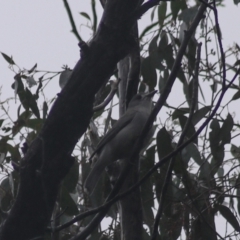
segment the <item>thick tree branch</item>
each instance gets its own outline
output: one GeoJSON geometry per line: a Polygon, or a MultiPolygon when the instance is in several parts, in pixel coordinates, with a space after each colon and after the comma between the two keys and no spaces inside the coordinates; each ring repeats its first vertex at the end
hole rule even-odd
{"type": "Polygon", "coordinates": [[[134,43],[134,39],[130,34],[131,27],[129,25],[123,25],[123,21],[134,12],[138,5],[138,1],[134,0],[130,3],[126,0],[115,0],[107,2],[101,22],[98,29],[87,50],[76,65],[73,71],[70,79],[57,98],[39,135],[31,144],[20,166],[20,185],[17,198],[7,219],[1,229],[0,238],[6,240],[24,240],[43,236],[50,219],[56,199],[59,185],[73,163],[73,159],[71,154],[78,140],[86,130],[93,112],[92,112],[94,97],[97,92],[105,80],[110,77],[113,72],[118,61],[129,53],[134,43]]]}

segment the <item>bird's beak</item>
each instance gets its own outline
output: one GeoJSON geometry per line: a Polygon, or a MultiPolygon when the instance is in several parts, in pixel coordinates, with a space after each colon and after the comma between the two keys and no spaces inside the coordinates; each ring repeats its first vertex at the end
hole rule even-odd
{"type": "Polygon", "coordinates": [[[157,91],[158,90],[154,90],[145,95],[145,97],[149,97],[152,98],[157,91]]]}

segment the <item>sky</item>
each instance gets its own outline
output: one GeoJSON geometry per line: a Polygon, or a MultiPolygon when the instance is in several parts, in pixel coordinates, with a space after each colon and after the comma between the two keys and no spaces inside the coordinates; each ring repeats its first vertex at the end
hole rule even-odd
{"type": "MultiPolygon", "coordinates": [[[[77,44],[77,40],[74,35],[70,33],[71,27],[62,1],[56,0],[22,0],[20,1],[12,0],[1,1],[0,16],[0,28],[1,34],[0,51],[13,56],[14,60],[18,63],[20,67],[31,68],[37,61],[38,65],[38,69],[46,70],[59,71],[62,65],[66,64],[73,67],[79,58],[79,50],[77,44]]],[[[227,0],[227,7],[219,10],[219,18],[225,46],[230,44],[235,39],[240,39],[240,32],[236,28],[240,20],[239,8],[233,4],[233,0],[227,0]]],[[[83,12],[88,10],[90,1],[82,0],[78,1],[68,0],[78,28],[86,41],[91,37],[86,27],[82,26],[87,23],[84,18],[80,16],[79,12],[83,12]]],[[[4,85],[3,91],[8,90],[7,83],[12,81],[14,74],[7,68],[8,66],[4,59],[0,56],[0,86],[4,85]]],[[[145,15],[140,21],[140,25],[144,24],[149,18],[145,15]]],[[[98,12],[101,13],[101,7],[98,12]]]]}
{"type": "MultiPolygon", "coordinates": [[[[75,36],[70,32],[71,28],[67,14],[64,7],[63,1],[55,0],[23,0],[19,1],[13,0],[1,1],[0,16],[0,28],[1,34],[0,51],[12,57],[22,70],[22,68],[30,69],[36,62],[38,65],[37,70],[56,71],[60,71],[63,65],[67,65],[72,69],[79,58],[79,51],[78,42],[75,36]]],[[[219,17],[223,38],[223,42],[224,46],[228,46],[238,39],[240,39],[240,31],[235,30],[240,20],[239,8],[233,4],[233,0],[227,0],[227,7],[219,9],[219,17]]],[[[81,0],[77,1],[69,0],[69,4],[73,14],[77,27],[86,42],[92,37],[86,26],[87,20],[80,15],[79,12],[89,12],[90,8],[90,0],[86,1],[81,0]]],[[[2,86],[0,101],[10,96],[14,98],[14,93],[10,86],[13,82],[14,73],[8,69],[8,64],[0,55],[0,86],[2,86]]],[[[149,14],[145,14],[139,22],[140,30],[149,20],[149,14]]],[[[59,91],[58,86],[54,84],[50,92],[51,96],[59,91]]],[[[99,17],[102,12],[99,2],[98,6],[99,17]]],[[[52,83],[58,82],[58,78],[54,78],[52,83]]]]}
{"type": "MultiPolygon", "coordinates": [[[[9,0],[7,1],[1,1],[0,16],[0,30],[1,34],[0,41],[0,52],[6,53],[7,55],[12,56],[14,60],[20,67],[30,69],[36,62],[38,65],[38,70],[59,71],[64,64],[73,68],[79,58],[79,51],[78,42],[75,36],[70,32],[71,28],[67,14],[62,1],[56,0],[23,0],[19,1],[15,0],[9,0]]],[[[219,8],[219,18],[223,39],[223,43],[224,47],[229,46],[236,40],[240,46],[240,33],[239,26],[240,20],[239,7],[233,4],[233,0],[226,0],[227,4],[225,8],[219,8]]],[[[78,0],[68,0],[72,10],[77,27],[86,42],[92,37],[86,27],[86,19],[80,16],[79,12],[89,12],[90,6],[90,0],[78,0]]],[[[0,86],[2,86],[0,100],[1,101],[8,97],[14,97],[14,93],[11,86],[15,74],[9,69],[6,61],[0,55],[0,86]]],[[[149,15],[144,15],[140,21],[140,29],[149,19],[149,15]]],[[[53,84],[52,90],[54,94],[60,91],[58,84],[53,84]]],[[[100,6],[97,12],[102,13],[100,6]]],[[[52,80],[58,82],[58,78],[52,80]]]]}

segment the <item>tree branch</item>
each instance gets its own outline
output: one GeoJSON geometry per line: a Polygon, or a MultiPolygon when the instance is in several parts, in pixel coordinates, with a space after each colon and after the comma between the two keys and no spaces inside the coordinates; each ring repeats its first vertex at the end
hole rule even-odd
{"type": "Polygon", "coordinates": [[[82,39],[79,34],[76,27],[75,22],[73,18],[72,13],[67,0],[63,0],[64,4],[65,7],[70,21],[72,27],[72,31],[77,38],[79,42],[80,41],[81,43],[82,39]]]}

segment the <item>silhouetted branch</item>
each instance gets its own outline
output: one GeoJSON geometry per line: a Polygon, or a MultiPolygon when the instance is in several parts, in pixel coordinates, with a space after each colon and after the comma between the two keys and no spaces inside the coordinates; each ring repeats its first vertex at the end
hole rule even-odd
{"type": "Polygon", "coordinates": [[[80,41],[81,43],[82,39],[79,34],[78,32],[73,18],[72,13],[67,0],[63,0],[64,4],[65,7],[70,21],[72,27],[72,31],[77,38],[78,40],[79,41],[80,41]]]}

